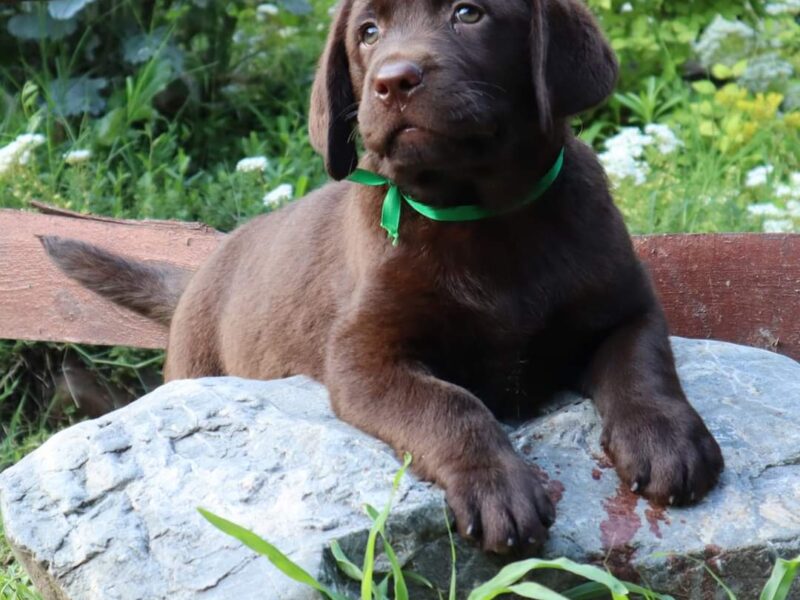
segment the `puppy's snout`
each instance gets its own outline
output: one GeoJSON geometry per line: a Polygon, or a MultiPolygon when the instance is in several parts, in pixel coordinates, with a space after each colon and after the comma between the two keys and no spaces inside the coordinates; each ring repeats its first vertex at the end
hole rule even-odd
{"type": "Polygon", "coordinates": [[[412,61],[390,61],[380,67],[374,79],[373,86],[376,96],[387,105],[396,102],[403,102],[407,101],[412,92],[422,84],[423,78],[423,71],[421,67],[412,61]]]}

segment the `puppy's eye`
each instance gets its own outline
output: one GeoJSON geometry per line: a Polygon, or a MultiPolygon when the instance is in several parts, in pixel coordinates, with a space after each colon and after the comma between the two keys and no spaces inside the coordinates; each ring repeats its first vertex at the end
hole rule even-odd
{"type": "Polygon", "coordinates": [[[379,40],[380,36],[380,31],[377,25],[373,23],[369,23],[364,25],[361,29],[360,34],[360,40],[362,44],[367,45],[373,45],[379,40]]]}
{"type": "Polygon", "coordinates": [[[481,9],[476,6],[469,4],[460,4],[455,8],[454,18],[458,21],[465,24],[474,24],[480,21],[484,14],[481,9]]]}

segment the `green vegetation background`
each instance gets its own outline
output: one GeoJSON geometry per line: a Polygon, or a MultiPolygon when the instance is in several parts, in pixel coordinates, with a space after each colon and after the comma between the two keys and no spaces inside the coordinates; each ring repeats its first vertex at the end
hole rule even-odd
{"type": "MultiPolygon", "coordinates": [[[[35,199],[74,210],[124,218],[159,218],[201,221],[224,231],[299,196],[326,180],[321,160],[310,149],[306,131],[307,100],[315,63],[329,22],[332,0],[284,0],[266,4],[246,1],[180,0],[55,0],[0,5],[0,207],[24,209],[35,199]]],[[[800,2],[796,0],[589,0],[620,58],[622,73],[617,95],[603,107],[574,121],[576,131],[599,151],[609,172],[617,200],[633,232],[800,231],[800,2]]],[[[12,464],[58,429],[83,417],[62,374],[64,364],[93,382],[110,404],[121,404],[157,384],[161,355],[153,352],[0,341],[0,469],[12,464]]],[[[26,598],[23,575],[6,550],[0,553],[0,598],[26,598]]]]}

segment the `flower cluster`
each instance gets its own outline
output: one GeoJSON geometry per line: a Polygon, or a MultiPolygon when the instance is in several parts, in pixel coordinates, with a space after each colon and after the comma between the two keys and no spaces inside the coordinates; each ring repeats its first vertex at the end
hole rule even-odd
{"type": "Polygon", "coordinates": [[[645,152],[648,147],[656,147],[659,153],[666,155],[673,153],[683,145],[681,141],[668,126],[659,124],[649,124],[645,128],[643,133],[639,128],[633,127],[622,128],[617,135],[607,140],[605,144],[606,151],[598,155],[606,171],[611,178],[618,181],[628,178],[640,185],[645,182],[650,168],[645,158],[645,152]]]}
{"type": "Polygon", "coordinates": [[[264,156],[256,156],[242,159],[236,164],[236,171],[241,173],[256,172],[263,172],[269,167],[269,160],[264,156]]]}
{"type": "Polygon", "coordinates": [[[710,69],[718,64],[732,67],[738,62],[751,56],[757,44],[757,34],[755,30],[744,22],[735,20],[728,20],[718,15],[706,29],[695,44],[694,49],[698,56],[703,67],[710,69]]]}
{"type": "Polygon", "coordinates": [[[90,150],[82,149],[77,149],[68,152],[64,154],[64,158],[65,162],[69,165],[75,165],[79,164],[84,163],[90,160],[92,154],[90,150]]]}
{"type": "Polygon", "coordinates": [[[294,196],[294,187],[290,184],[282,184],[265,195],[262,200],[265,207],[276,207],[282,204],[283,202],[291,200],[294,196]]]}
{"type": "Polygon", "coordinates": [[[29,162],[32,150],[46,142],[45,138],[40,134],[23,134],[18,136],[15,140],[6,146],[0,148],[0,174],[7,172],[13,167],[19,165],[24,165],[29,162]]]}
{"type": "Polygon", "coordinates": [[[784,0],[780,1],[772,2],[766,4],[765,8],[767,13],[773,16],[788,14],[796,14],[800,13],[800,0],[784,0]]]}
{"type": "MultiPolygon", "coordinates": [[[[752,217],[763,219],[762,226],[763,231],[767,233],[788,233],[800,231],[800,172],[795,172],[790,175],[787,183],[775,183],[772,188],[775,196],[779,201],[785,202],[785,209],[772,202],[763,202],[752,204],[747,207],[747,211],[752,217]]],[[[766,189],[775,170],[772,165],[762,165],[750,170],[745,176],[745,186],[758,192],[766,189]]]]}

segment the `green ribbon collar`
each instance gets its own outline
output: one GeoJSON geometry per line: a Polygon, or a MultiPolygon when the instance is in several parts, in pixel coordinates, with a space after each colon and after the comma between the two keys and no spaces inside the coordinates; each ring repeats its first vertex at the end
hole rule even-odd
{"type": "Polygon", "coordinates": [[[447,222],[457,222],[474,221],[498,216],[518,210],[534,202],[548,190],[560,174],[564,160],[564,149],[562,148],[554,164],[524,199],[512,206],[499,210],[493,210],[476,205],[464,205],[448,207],[434,207],[417,201],[401,191],[395,183],[388,179],[375,173],[358,168],[347,179],[351,181],[368,186],[389,186],[383,203],[381,219],[381,227],[386,230],[394,246],[398,244],[400,221],[403,201],[420,214],[434,221],[447,222]]]}

